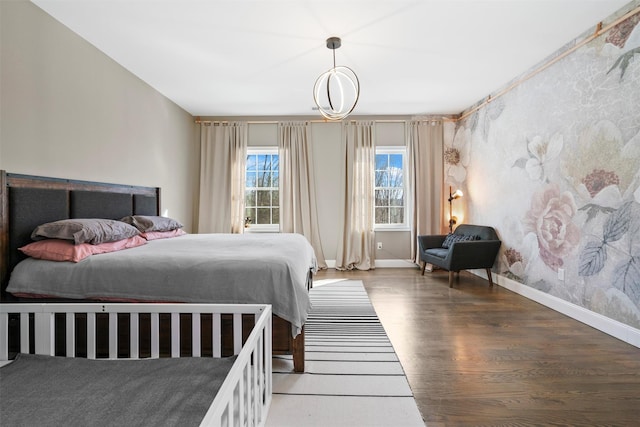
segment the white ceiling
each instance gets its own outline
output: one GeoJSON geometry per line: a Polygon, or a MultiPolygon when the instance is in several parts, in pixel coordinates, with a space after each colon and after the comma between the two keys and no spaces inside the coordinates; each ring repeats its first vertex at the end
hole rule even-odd
{"type": "Polygon", "coordinates": [[[336,64],[349,66],[357,73],[361,86],[361,96],[353,115],[410,115],[459,113],[530,68],[625,5],[627,0],[310,0],[31,0],[41,8],[194,116],[268,116],[315,115],[312,88],[317,77],[332,66],[332,51],[326,48],[325,39],[331,36],[342,37],[342,47],[336,50],[336,64]]]}

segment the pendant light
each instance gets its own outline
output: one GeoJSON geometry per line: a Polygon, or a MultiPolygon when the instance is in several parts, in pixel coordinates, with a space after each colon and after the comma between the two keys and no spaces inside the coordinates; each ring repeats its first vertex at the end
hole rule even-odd
{"type": "Polygon", "coordinates": [[[333,67],[319,76],[316,81],[314,86],[313,93],[314,100],[321,114],[328,120],[340,120],[348,116],[354,109],[359,98],[360,87],[358,78],[354,71],[348,67],[344,66],[336,66],[335,55],[335,50],[341,46],[341,39],[338,37],[331,37],[326,40],[327,47],[333,51],[333,67]]]}

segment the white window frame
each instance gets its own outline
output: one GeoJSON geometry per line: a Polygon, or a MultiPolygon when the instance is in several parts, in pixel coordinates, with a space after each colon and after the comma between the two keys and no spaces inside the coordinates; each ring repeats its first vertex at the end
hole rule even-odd
{"type": "MultiPolygon", "coordinates": [[[[252,224],[245,228],[245,232],[251,233],[268,232],[280,232],[280,224],[252,224]]],[[[247,156],[252,155],[258,155],[265,154],[274,155],[274,154],[278,155],[279,153],[278,147],[266,146],[256,146],[252,147],[247,147],[247,156]]],[[[278,169],[278,178],[280,183],[280,173],[278,169]]],[[[245,193],[247,188],[245,181],[245,193]]],[[[280,186],[278,186],[278,193],[280,190],[280,186]]],[[[247,171],[245,166],[245,175],[247,171]]],[[[280,200],[279,196],[277,200],[280,200]]],[[[279,204],[277,208],[280,208],[279,204]]]]}
{"type": "Polygon", "coordinates": [[[374,221],[374,230],[379,231],[405,231],[410,230],[410,225],[408,220],[411,203],[409,199],[408,174],[408,167],[407,163],[408,159],[408,151],[406,146],[375,146],[375,155],[382,154],[402,154],[403,158],[403,191],[404,197],[403,222],[399,224],[375,224],[375,190],[379,187],[375,187],[375,178],[376,164],[374,159],[374,221]]]}

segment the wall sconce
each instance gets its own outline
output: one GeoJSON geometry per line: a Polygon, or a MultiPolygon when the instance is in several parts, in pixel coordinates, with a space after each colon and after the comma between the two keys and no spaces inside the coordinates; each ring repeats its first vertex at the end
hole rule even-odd
{"type": "Polygon", "coordinates": [[[450,186],[449,192],[449,196],[448,200],[449,204],[449,229],[451,234],[453,230],[453,226],[456,222],[457,218],[453,216],[452,211],[452,201],[459,198],[463,196],[463,192],[462,191],[458,189],[453,193],[452,192],[452,187],[450,186]]]}

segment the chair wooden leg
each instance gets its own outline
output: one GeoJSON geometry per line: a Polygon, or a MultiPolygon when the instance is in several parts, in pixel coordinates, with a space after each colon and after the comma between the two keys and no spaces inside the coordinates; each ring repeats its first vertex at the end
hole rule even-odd
{"type": "Polygon", "coordinates": [[[489,282],[489,286],[492,287],[493,285],[491,269],[489,268],[486,269],[486,270],[489,282]]]}
{"type": "Polygon", "coordinates": [[[422,275],[424,276],[425,271],[427,263],[425,262],[423,262],[422,271],[422,275]]]}
{"type": "Polygon", "coordinates": [[[453,287],[453,283],[454,273],[453,271],[449,271],[449,287],[451,288],[453,287]]]}

